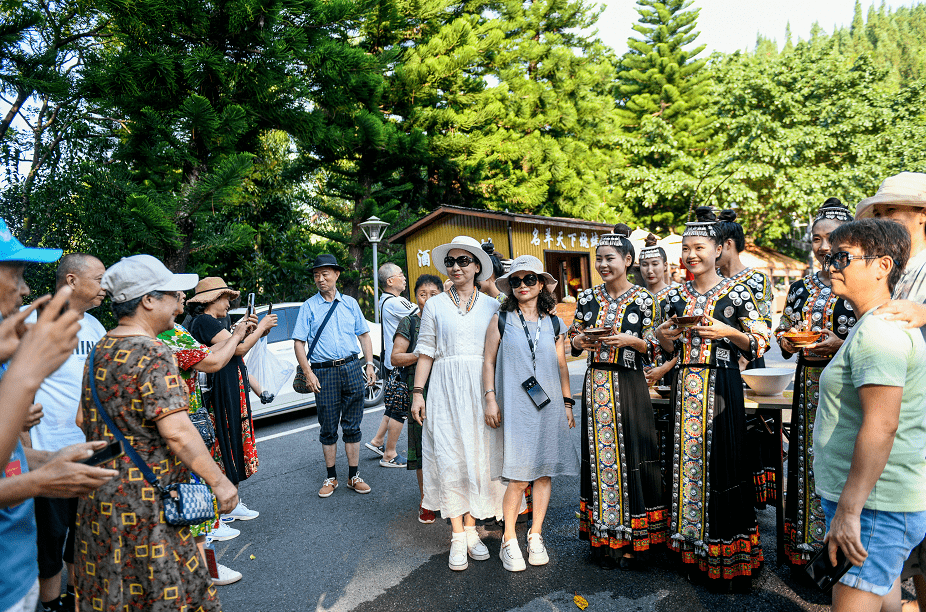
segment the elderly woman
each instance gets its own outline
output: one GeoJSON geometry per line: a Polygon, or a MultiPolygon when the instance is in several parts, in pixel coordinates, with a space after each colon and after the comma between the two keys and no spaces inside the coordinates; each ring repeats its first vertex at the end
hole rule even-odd
{"type": "Polygon", "coordinates": [[[468,568],[467,555],[477,560],[486,560],[491,555],[474,528],[476,519],[501,518],[505,487],[491,476],[499,471],[502,457],[502,432],[488,428],[483,417],[484,394],[482,372],[486,332],[499,306],[499,302],[479,292],[475,284],[488,278],[492,272],[492,262],[478,241],[468,236],[457,236],[451,243],[438,246],[432,252],[436,262],[442,262],[452,283],[449,291],[426,301],[415,353],[419,357],[415,376],[411,414],[415,421],[423,425],[422,448],[424,497],[421,507],[435,511],[451,521],[452,533],[449,567],[456,572],[468,568]],[[429,383],[427,406],[423,395],[425,383],[429,383]]]}
{"type": "Polygon", "coordinates": [[[503,503],[505,525],[500,556],[507,571],[524,571],[526,565],[517,541],[515,529],[519,508],[527,486],[533,482],[532,526],[527,535],[528,562],[535,567],[550,562],[542,537],[542,528],[552,489],[552,476],[570,476],[579,474],[579,459],[567,430],[576,426],[564,345],[565,325],[554,313],[555,301],[550,291],[558,284],[549,273],[544,272],[540,260],[530,255],[521,255],[513,261],[511,271],[497,279],[498,289],[506,296],[500,312],[487,328],[483,383],[486,390],[485,422],[494,429],[502,427],[504,439],[504,462],[496,476],[508,482],[503,503]],[[539,407],[521,384],[533,376],[551,400],[548,406],[539,407]]]}
{"type": "Polygon", "coordinates": [[[839,549],[853,566],[833,589],[833,611],[855,611],[900,610],[900,577],[905,559],[926,534],[926,425],[922,408],[926,400],[926,344],[920,331],[908,329],[900,322],[889,321],[873,311],[888,302],[909,256],[910,236],[901,225],[887,220],[867,219],[846,223],[830,233],[831,252],[826,262],[834,292],[852,305],[858,321],[821,376],[819,404],[814,432],[814,472],[827,523],[826,541],[831,560],[835,565],[839,549]]]}
{"type": "MultiPolygon", "coordinates": [[[[236,348],[232,360],[213,375],[210,397],[210,406],[216,430],[216,441],[212,449],[213,455],[231,481],[236,484],[252,476],[258,468],[258,461],[248,389],[250,384],[243,358],[262,336],[267,334],[277,323],[277,315],[264,316],[257,325],[255,332],[247,335],[236,348]]],[[[216,277],[206,277],[197,284],[195,294],[187,303],[189,312],[193,317],[189,331],[197,341],[210,347],[226,342],[232,335],[224,322],[230,307],[230,301],[240,296],[239,292],[228,287],[223,279],[216,277]]],[[[242,505],[236,509],[236,518],[256,518],[257,513],[242,505]]],[[[259,396],[261,389],[254,389],[259,396]]]]}
{"type": "MultiPolygon", "coordinates": [[[[114,440],[95,404],[90,387],[95,384],[101,405],[144,461],[155,470],[162,486],[189,481],[192,470],[214,490],[221,511],[228,512],[238,503],[237,489],[219,470],[187,415],[188,400],[171,350],[155,337],[171,327],[180,293],[196,285],[197,275],[172,274],[159,260],[147,255],[135,255],[112,266],[103,277],[102,286],[111,297],[113,312],[120,324],[96,344],[93,367],[86,370],[79,418],[88,440],[114,440]]],[[[161,518],[162,506],[159,493],[142,477],[128,456],[114,461],[120,476],[100,488],[93,496],[79,499],[75,563],[78,568],[76,588],[81,611],[130,609],[147,610],[162,609],[166,597],[189,609],[217,611],[221,608],[208,572],[187,528],[169,525],[161,518]]]]}

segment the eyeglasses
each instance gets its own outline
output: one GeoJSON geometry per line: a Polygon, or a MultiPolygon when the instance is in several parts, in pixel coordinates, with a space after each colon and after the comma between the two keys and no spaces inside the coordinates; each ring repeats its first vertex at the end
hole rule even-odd
{"type": "Polygon", "coordinates": [[[508,280],[511,288],[515,289],[521,286],[522,282],[525,286],[530,287],[534,286],[538,283],[538,278],[536,274],[528,274],[523,277],[511,276],[508,280]]]}
{"type": "Polygon", "coordinates": [[[447,269],[451,268],[456,264],[461,268],[465,268],[474,262],[474,258],[467,256],[459,256],[455,258],[448,256],[444,258],[444,264],[447,269]]]}
{"type": "Polygon", "coordinates": [[[846,268],[852,260],[869,260],[880,259],[880,256],[860,256],[852,255],[845,251],[839,251],[825,256],[824,261],[824,269],[828,269],[831,265],[835,271],[840,271],[846,268]]]}

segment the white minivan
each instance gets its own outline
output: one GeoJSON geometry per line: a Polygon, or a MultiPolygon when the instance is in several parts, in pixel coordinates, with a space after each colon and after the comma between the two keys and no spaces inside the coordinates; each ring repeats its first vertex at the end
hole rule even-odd
{"type": "MultiPolygon", "coordinates": [[[[278,324],[267,337],[269,351],[282,361],[293,365],[293,372],[279,394],[268,404],[261,404],[260,398],[251,391],[250,400],[253,419],[255,419],[315,406],[315,394],[300,394],[293,390],[292,383],[297,362],[294,350],[294,343],[291,338],[302,303],[286,302],[273,305],[272,313],[278,316],[278,324]]],[[[377,377],[376,385],[365,388],[365,408],[377,405],[382,401],[383,391],[383,382],[381,378],[381,325],[367,321],[370,331],[377,377]]],[[[237,308],[229,312],[233,324],[245,315],[245,308],[237,308]]],[[[262,319],[269,307],[265,305],[256,307],[257,318],[262,319]]],[[[362,350],[358,339],[357,344],[357,352],[363,360],[362,350]]]]}

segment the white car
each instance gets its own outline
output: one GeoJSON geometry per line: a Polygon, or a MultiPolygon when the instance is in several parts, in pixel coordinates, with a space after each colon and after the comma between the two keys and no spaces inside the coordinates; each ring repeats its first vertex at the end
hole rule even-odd
{"type": "MultiPolygon", "coordinates": [[[[293,366],[293,372],[280,392],[270,404],[262,404],[259,397],[250,391],[250,401],[253,419],[255,419],[315,406],[315,394],[302,394],[295,392],[292,386],[297,364],[293,341],[291,338],[302,303],[288,302],[273,304],[272,314],[278,315],[278,325],[272,329],[267,338],[269,351],[282,361],[293,366]]],[[[383,382],[381,378],[381,325],[367,321],[370,331],[378,383],[365,389],[365,407],[375,406],[382,401],[383,391],[383,382]]],[[[237,308],[229,312],[233,324],[245,315],[245,308],[237,308]]],[[[266,305],[256,307],[257,318],[262,319],[268,309],[266,305]]],[[[362,347],[357,339],[357,352],[363,360],[362,347]]]]}

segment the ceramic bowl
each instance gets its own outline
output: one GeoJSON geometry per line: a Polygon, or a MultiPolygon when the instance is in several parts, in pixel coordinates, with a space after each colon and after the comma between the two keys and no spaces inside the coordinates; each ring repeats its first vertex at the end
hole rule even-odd
{"type": "Polygon", "coordinates": [[[794,370],[785,368],[761,368],[757,369],[746,370],[741,373],[743,379],[747,384],[757,395],[768,396],[780,395],[792,380],[794,376],[794,370]]]}
{"type": "Polygon", "coordinates": [[[787,332],[782,336],[786,339],[795,347],[802,348],[808,346],[817,342],[823,334],[820,332],[787,332]]]}

